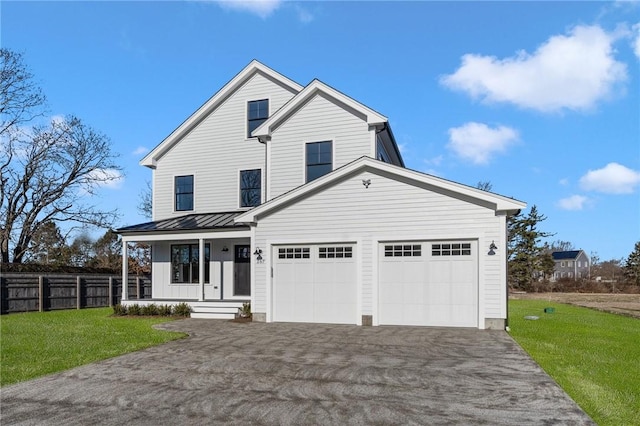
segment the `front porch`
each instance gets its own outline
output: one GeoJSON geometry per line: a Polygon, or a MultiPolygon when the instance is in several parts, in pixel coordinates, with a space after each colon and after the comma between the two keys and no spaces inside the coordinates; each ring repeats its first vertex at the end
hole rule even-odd
{"type": "Polygon", "coordinates": [[[128,288],[123,288],[122,304],[126,306],[137,304],[143,306],[152,304],[165,305],[174,305],[186,302],[192,309],[192,318],[213,318],[232,319],[245,302],[251,302],[252,287],[251,282],[252,268],[251,264],[252,242],[249,226],[236,224],[233,219],[242,212],[225,212],[227,213],[194,214],[121,228],[117,231],[122,235],[123,248],[122,252],[123,276],[128,274],[128,243],[143,243],[151,245],[151,278],[152,282],[150,298],[134,299],[130,297],[128,288]]]}
{"type": "Polygon", "coordinates": [[[210,319],[234,319],[239,310],[245,302],[250,302],[249,297],[245,300],[227,300],[205,301],[178,299],[130,299],[121,301],[123,306],[129,306],[134,305],[145,306],[153,304],[160,305],[176,305],[182,303],[186,303],[192,308],[191,318],[210,319]]]}

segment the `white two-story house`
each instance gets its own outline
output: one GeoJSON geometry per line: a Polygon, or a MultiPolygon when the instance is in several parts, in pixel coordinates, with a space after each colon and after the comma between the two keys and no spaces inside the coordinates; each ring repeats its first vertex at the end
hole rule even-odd
{"type": "MultiPolygon", "coordinates": [[[[301,85],[254,60],[139,162],[153,171],[153,221],[119,229],[124,242],[144,242],[152,245],[152,299],[130,300],[125,289],[122,303],[190,303],[194,317],[231,318],[243,302],[250,302],[254,321],[271,321],[373,325],[408,325],[504,328],[507,316],[506,217],[525,207],[523,202],[405,168],[387,117],[318,80],[301,85]]],[[[123,276],[127,276],[125,248],[123,255],[123,276]]]]}

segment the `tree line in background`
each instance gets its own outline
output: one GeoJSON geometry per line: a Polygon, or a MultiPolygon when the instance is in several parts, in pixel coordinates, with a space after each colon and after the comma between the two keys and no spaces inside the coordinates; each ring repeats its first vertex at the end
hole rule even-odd
{"type": "Polygon", "coordinates": [[[605,283],[611,283],[611,290],[615,290],[616,282],[620,290],[621,285],[640,286],[640,242],[636,243],[633,250],[626,259],[614,259],[603,262],[595,252],[590,253],[590,276],[582,279],[562,278],[553,286],[548,285],[554,273],[554,261],[551,253],[558,251],[569,251],[576,250],[572,243],[565,241],[558,241],[551,243],[542,243],[545,238],[553,237],[553,233],[542,231],[539,226],[547,218],[533,205],[526,216],[521,212],[508,218],[508,277],[510,288],[527,291],[548,290],[562,291],[573,290],[596,291],[609,290],[605,283]],[[580,281],[580,286],[575,285],[576,281],[580,281]]]}

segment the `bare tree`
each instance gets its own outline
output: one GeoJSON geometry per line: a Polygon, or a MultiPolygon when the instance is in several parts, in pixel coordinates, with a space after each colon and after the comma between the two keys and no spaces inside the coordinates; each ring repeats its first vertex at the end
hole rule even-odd
{"type": "Polygon", "coordinates": [[[109,228],[117,217],[115,210],[104,211],[89,203],[90,198],[101,185],[121,178],[121,168],[114,161],[116,156],[111,150],[109,138],[84,124],[79,118],[71,116],[63,119],[55,119],[46,125],[26,125],[41,114],[45,99],[22,60],[22,56],[7,49],[0,49],[2,62],[0,87],[1,95],[2,120],[0,130],[0,261],[21,263],[34,235],[44,224],[65,222],[109,228]]]}
{"type": "Polygon", "coordinates": [[[146,183],[146,188],[140,191],[140,201],[137,207],[138,212],[148,219],[152,219],[153,214],[152,211],[152,189],[151,184],[148,180],[146,183]]]}
{"type": "Polygon", "coordinates": [[[22,124],[26,123],[43,114],[46,99],[40,88],[33,80],[33,76],[26,67],[23,62],[22,54],[17,53],[5,48],[0,48],[0,137],[4,137],[7,132],[22,124]]]}
{"type": "Polygon", "coordinates": [[[484,191],[491,192],[492,190],[492,183],[489,181],[479,181],[476,186],[479,189],[484,191]]]}

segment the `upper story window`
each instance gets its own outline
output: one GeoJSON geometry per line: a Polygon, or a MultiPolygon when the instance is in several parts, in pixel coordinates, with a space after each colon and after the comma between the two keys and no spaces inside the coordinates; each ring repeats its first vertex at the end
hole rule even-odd
{"type": "Polygon", "coordinates": [[[379,160],[387,163],[391,163],[390,157],[389,156],[383,144],[379,139],[377,142],[377,159],[379,160]]]}
{"type": "Polygon", "coordinates": [[[322,142],[310,143],[306,144],[306,182],[309,182],[322,176],[332,171],[333,167],[332,162],[332,141],[324,141],[322,142]]]}
{"type": "Polygon", "coordinates": [[[267,120],[269,113],[269,99],[262,99],[264,100],[248,101],[248,108],[247,117],[248,121],[247,130],[247,137],[250,138],[253,130],[260,126],[263,122],[267,120]]]}
{"type": "Polygon", "coordinates": [[[252,170],[244,170],[240,171],[240,207],[254,207],[260,205],[261,201],[261,169],[254,169],[252,170]]]}
{"type": "Polygon", "coordinates": [[[175,211],[184,211],[193,210],[194,190],[193,179],[193,175],[187,175],[185,176],[176,176],[174,188],[175,188],[175,211]]]}

